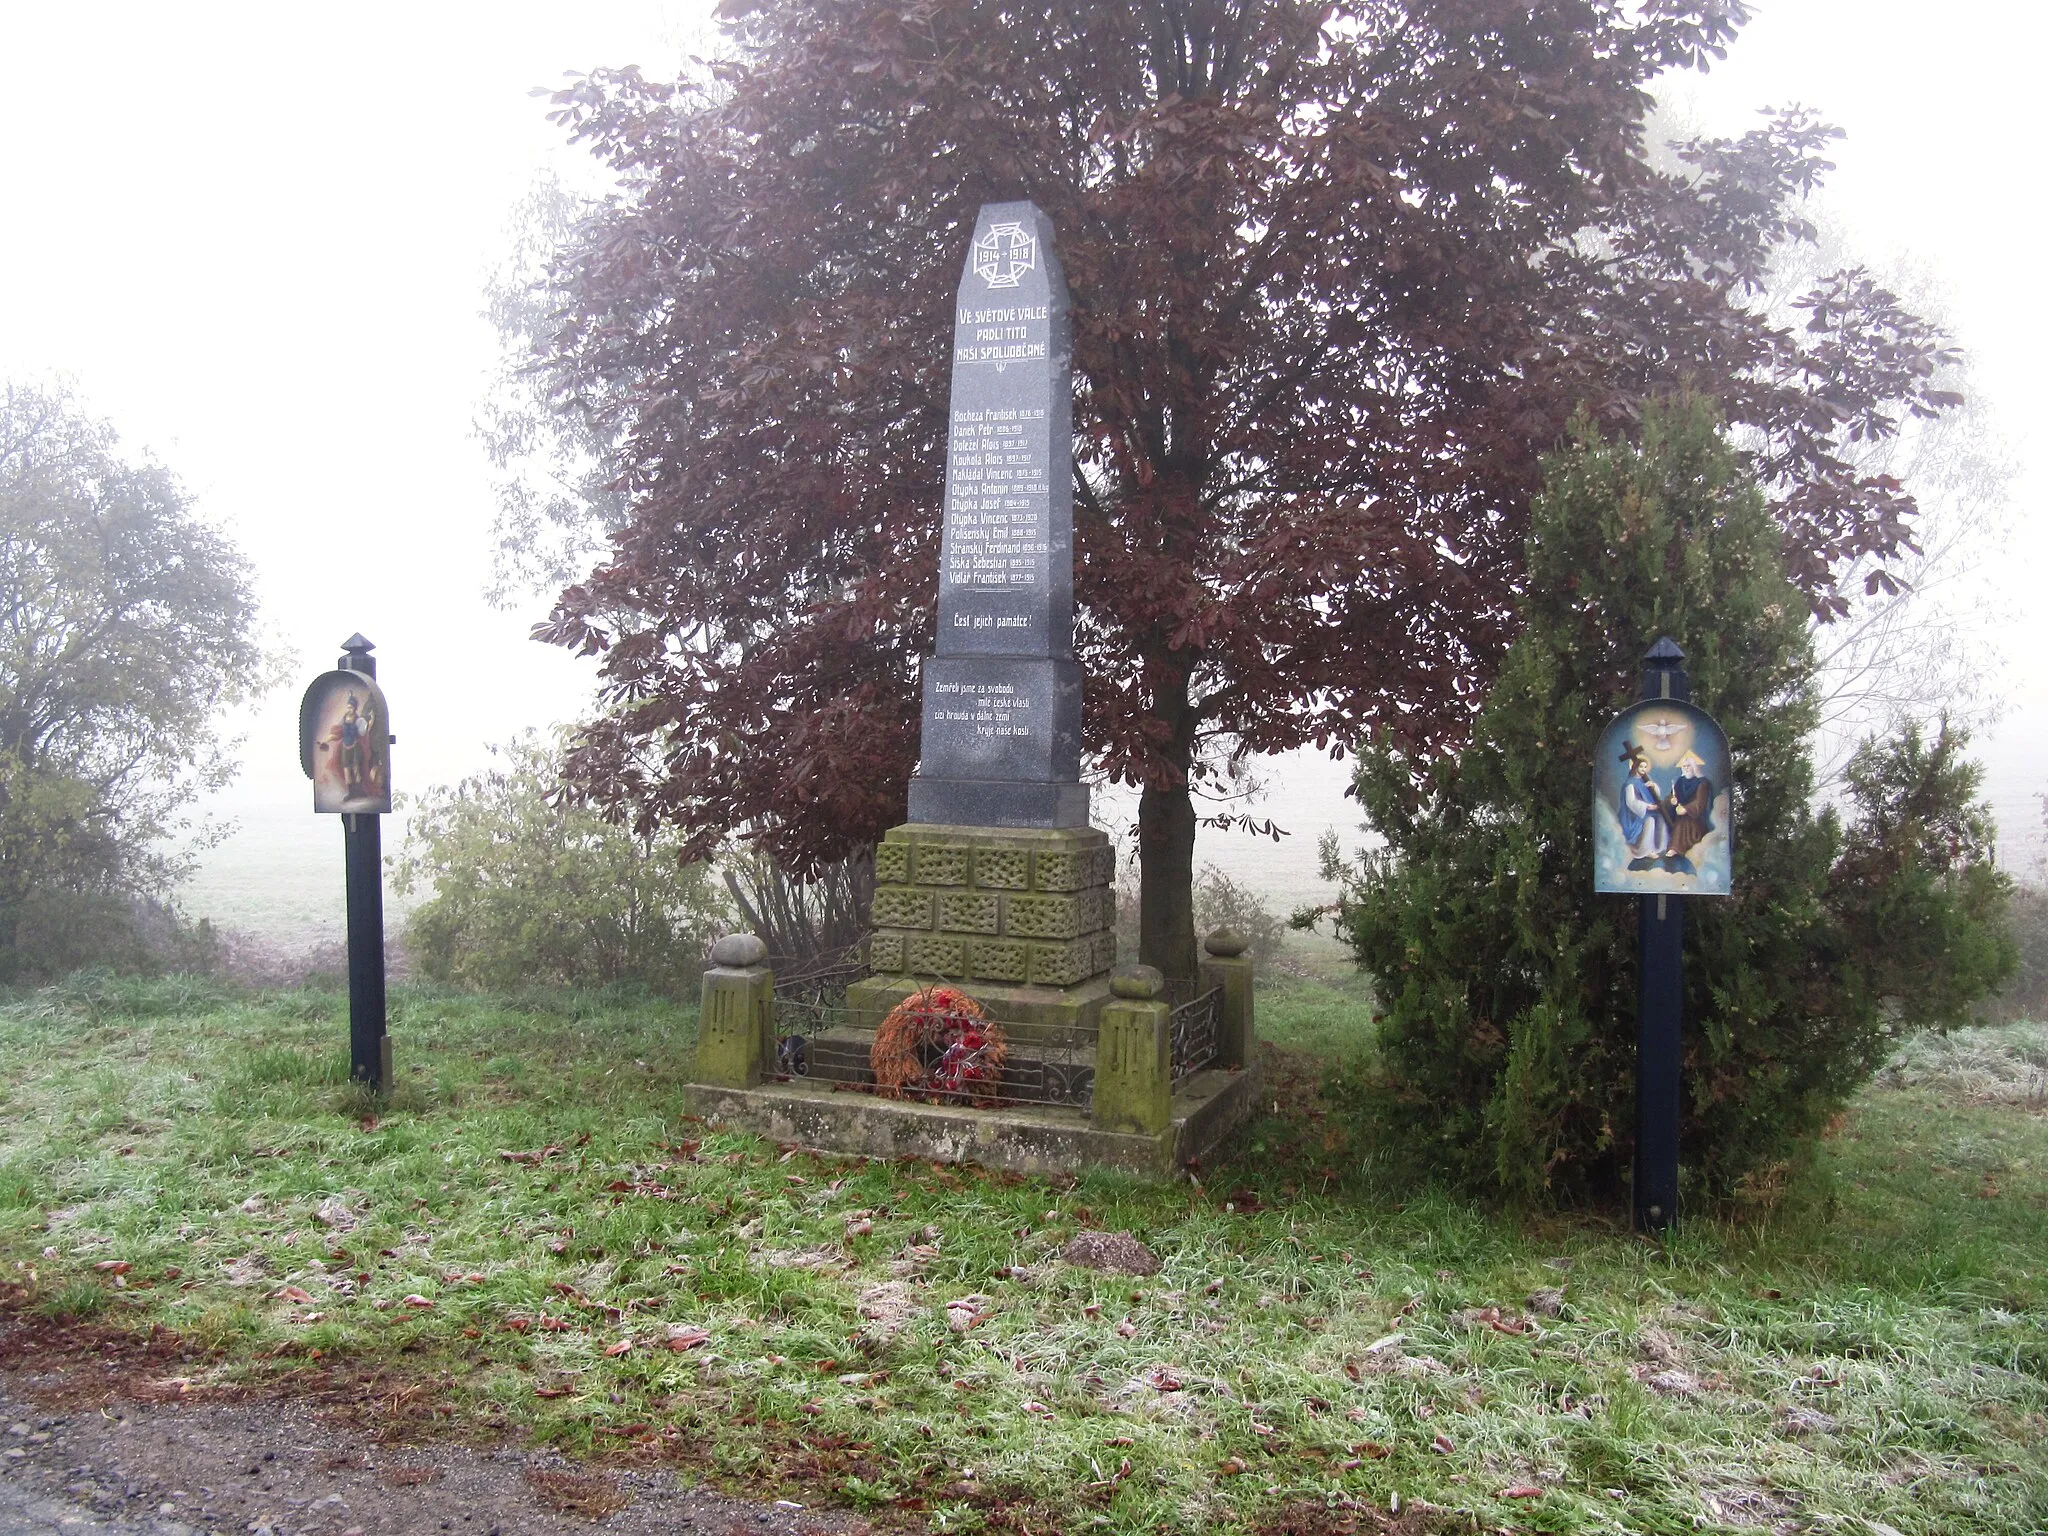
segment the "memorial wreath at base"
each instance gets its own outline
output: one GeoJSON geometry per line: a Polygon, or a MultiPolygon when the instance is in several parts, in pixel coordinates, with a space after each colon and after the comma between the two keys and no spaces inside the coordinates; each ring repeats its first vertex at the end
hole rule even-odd
{"type": "Polygon", "coordinates": [[[933,986],[912,994],[892,1009],[879,1026],[869,1058],[876,1086],[884,1097],[926,1097],[935,1101],[964,1098],[978,1107],[992,1107],[997,1100],[1007,1050],[1004,1030],[970,997],[952,988],[933,986]]]}

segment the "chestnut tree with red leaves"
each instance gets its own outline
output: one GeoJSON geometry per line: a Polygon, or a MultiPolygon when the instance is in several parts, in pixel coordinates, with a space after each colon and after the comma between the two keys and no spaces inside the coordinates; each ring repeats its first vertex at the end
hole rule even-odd
{"type": "Polygon", "coordinates": [[[1826,276],[1803,301],[1804,325],[1772,324],[1756,296],[1774,249],[1812,234],[1797,214],[1834,132],[1795,109],[1736,139],[1687,143],[1678,175],[1650,166],[1642,130],[1657,75],[1719,58],[1747,16],[1741,0],[1150,0],[1113,4],[976,0],[726,0],[718,55],[669,82],[627,68],[571,77],[554,114],[619,180],[552,258],[534,362],[557,410],[606,449],[626,518],[599,568],[563,594],[540,636],[601,656],[606,707],[572,755],[574,784],[644,823],[679,823],[701,851],[736,831],[797,869],[841,856],[901,820],[919,738],[918,666],[933,640],[954,283],[979,204],[1029,197],[1052,217],[1074,303],[1077,657],[1085,673],[1085,747],[1106,777],[1140,787],[1141,953],[1172,976],[1194,970],[1190,890],[1199,793],[1244,755],[1381,738],[1423,751],[1459,740],[1510,639],[1537,466],[1577,410],[1626,431],[1646,402],[1684,388],[1718,398],[1771,497],[1790,573],[1820,616],[1839,610],[1834,572],[1909,549],[1910,496],[1894,480],[1858,476],[1843,447],[1953,403],[1932,381],[1949,354],[1940,335],[1857,269],[1826,276]]]}

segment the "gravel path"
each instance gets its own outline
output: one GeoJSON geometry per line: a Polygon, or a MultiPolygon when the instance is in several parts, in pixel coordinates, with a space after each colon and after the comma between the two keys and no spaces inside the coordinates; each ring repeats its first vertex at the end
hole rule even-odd
{"type": "Polygon", "coordinates": [[[686,1532],[696,1536],[852,1536],[868,1529],[860,1519],[787,1504],[753,1504],[683,1487],[667,1472],[591,1472],[550,1454],[444,1445],[385,1446],[303,1404],[293,1402],[189,1403],[84,1402],[62,1373],[0,1373],[0,1536],[103,1532],[121,1536],[380,1536],[390,1533],[461,1536],[568,1536],[600,1530],[610,1536],[686,1532]]]}

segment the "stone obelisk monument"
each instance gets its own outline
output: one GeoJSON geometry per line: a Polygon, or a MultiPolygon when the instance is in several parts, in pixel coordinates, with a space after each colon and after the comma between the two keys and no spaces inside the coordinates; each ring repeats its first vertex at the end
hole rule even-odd
{"type": "Polygon", "coordinates": [[[908,795],[912,823],[1054,828],[1088,826],[1088,790],[1079,780],[1081,682],[1073,657],[1071,342],[1067,291],[1045,216],[1030,203],[994,204],[982,208],[957,296],[935,655],[924,667],[922,763],[908,795]]]}
{"type": "Polygon", "coordinates": [[[1080,781],[1081,677],[1073,656],[1071,345],[1067,292],[1048,219],[1034,204],[984,205],[975,222],[956,301],[936,652],[924,665],[921,761],[909,789],[908,823],[889,832],[877,851],[870,980],[858,990],[877,1004],[937,978],[967,984],[1008,1019],[1071,1027],[1093,1024],[1113,961],[1113,852],[1105,835],[1089,826],[1089,790],[1080,781]]]}

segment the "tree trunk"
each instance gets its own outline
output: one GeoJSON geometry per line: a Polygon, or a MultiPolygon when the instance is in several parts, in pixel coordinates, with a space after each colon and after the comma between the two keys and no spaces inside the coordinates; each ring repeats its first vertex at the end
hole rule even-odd
{"type": "Polygon", "coordinates": [[[1195,713],[1189,702],[1186,673],[1174,671],[1160,683],[1154,700],[1156,712],[1168,722],[1172,734],[1162,754],[1178,772],[1178,783],[1147,783],[1141,794],[1138,822],[1140,870],[1140,959],[1170,979],[1194,979],[1198,960],[1194,922],[1192,888],[1196,818],[1189,785],[1195,734],[1195,713]]]}
{"type": "Polygon", "coordinates": [[[1176,788],[1145,787],[1140,798],[1138,821],[1140,868],[1140,960],[1159,969],[1168,979],[1192,979],[1198,971],[1192,896],[1192,882],[1196,819],[1190,793],[1185,782],[1176,788]]]}

